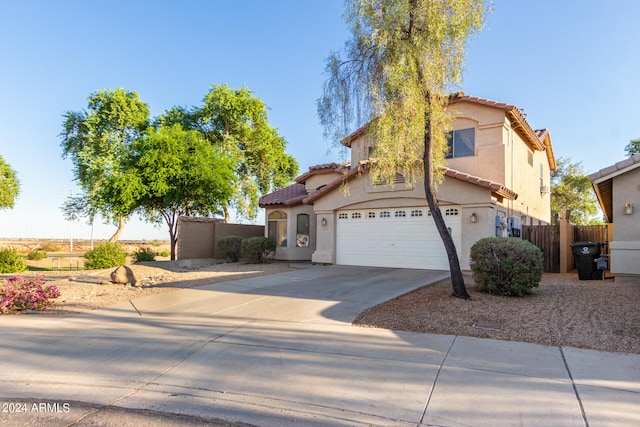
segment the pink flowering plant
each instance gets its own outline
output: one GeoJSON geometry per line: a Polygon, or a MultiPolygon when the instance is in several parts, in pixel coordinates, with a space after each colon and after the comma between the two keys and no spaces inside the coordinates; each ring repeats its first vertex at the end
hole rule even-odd
{"type": "Polygon", "coordinates": [[[5,314],[23,310],[34,310],[43,311],[55,302],[52,300],[60,296],[60,292],[56,286],[45,286],[44,276],[36,275],[35,278],[28,278],[16,276],[0,281],[0,314],[5,314]]]}

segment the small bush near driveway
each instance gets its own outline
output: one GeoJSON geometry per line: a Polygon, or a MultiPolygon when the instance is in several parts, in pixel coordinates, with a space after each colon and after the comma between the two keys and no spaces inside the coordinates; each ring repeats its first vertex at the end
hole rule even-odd
{"type": "Polygon", "coordinates": [[[471,247],[471,267],[477,290],[494,294],[508,296],[523,296],[531,293],[532,289],[538,286],[543,274],[543,262],[542,253],[539,248],[527,241],[517,238],[492,237],[479,240],[471,247]]]}
{"type": "Polygon", "coordinates": [[[241,247],[243,238],[239,236],[224,236],[219,239],[218,243],[218,247],[220,251],[224,254],[233,262],[239,261],[241,254],[241,247]]]}
{"type": "Polygon", "coordinates": [[[261,263],[265,263],[274,257],[276,249],[276,243],[274,239],[265,237],[253,237],[249,238],[243,239],[241,245],[241,256],[246,259],[246,263],[252,263],[256,264],[261,263]]]}

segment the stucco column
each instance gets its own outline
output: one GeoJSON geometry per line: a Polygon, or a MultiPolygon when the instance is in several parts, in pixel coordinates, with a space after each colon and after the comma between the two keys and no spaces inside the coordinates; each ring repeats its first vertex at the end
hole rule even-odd
{"type": "Polygon", "coordinates": [[[336,229],[335,214],[333,211],[316,211],[316,249],[312,256],[312,262],[317,263],[335,264],[335,230],[336,229]]]}

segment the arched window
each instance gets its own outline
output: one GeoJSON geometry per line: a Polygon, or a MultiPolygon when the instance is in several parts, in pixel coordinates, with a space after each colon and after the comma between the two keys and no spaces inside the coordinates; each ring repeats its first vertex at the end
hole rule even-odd
{"type": "Polygon", "coordinates": [[[281,211],[276,211],[268,214],[268,222],[267,226],[268,230],[268,236],[276,241],[277,245],[283,247],[287,247],[287,214],[281,211]]]}

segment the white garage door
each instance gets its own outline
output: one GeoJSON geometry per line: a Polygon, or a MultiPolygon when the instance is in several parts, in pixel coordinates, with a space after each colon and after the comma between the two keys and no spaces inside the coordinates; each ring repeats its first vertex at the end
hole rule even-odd
{"type": "MultiPolygon", "coordinates": [[[[336,248],[336,263],[340,265],[355,265],[445,270],[449,269],[448,259],[442,242],[429,209],[425,207],[346,210],[338,210],[336,248]]],[[[450,230],[459,255],[461,232],[460,209],[456,207],[442,208],[446,224],[450,230]]]]}

